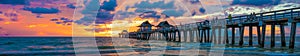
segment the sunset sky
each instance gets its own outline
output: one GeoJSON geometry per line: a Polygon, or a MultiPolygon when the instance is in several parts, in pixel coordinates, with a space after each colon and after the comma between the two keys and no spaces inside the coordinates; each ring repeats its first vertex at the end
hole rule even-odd
{"type": "MultiPolygon", "coordinates": [[[[143,22],[147,20],[154,25],[158,24],[159,22],[167,20],[169,22],[173,25],[185,24],[192,23],[208,19],[211,19],[216,17],[220,18],[224,18],[229,14],[233,14],[233,16],[249,14],[249,13],[254,12],[258,13],[263,12],[278,10],[286,9],[291,8],[300,7],[300,1],[296,0],[0,0],[0,37],[3,36],[73,36],[96,36],[105,37],[116,36],[123,30],[127,30],[132,32],[138,29],[136,26],[143,22]],[[150,10],[153,14],[142,14],[145,12],[149,12],[150,10]],[[170,17],[163,17],[164,14],[170,17]]],[[[287,35],[289,32],[289,27],[287,25],[286,30],[287,35]]],[[[276,30],[277,34],[279,34],[279,28],[277,25],[276,30]]],[[[300,30],[297,30],[297,35],[300,34],[300,30]]],[[[271,32],[268,31],[267,34],[271,32]]],[[[300,27],[297,28],[300,29],[300,27]]]]}

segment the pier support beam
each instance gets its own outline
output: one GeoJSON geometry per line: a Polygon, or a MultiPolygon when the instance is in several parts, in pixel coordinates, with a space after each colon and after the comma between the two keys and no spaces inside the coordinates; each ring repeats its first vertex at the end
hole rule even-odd
{"type": "Polygon", "coordinates": [[[184,33],[184,38],[183,36],[184,40],[182,41],[187,42],[187,31],[183,31],[184,33]]]}
{"type": "Polygon", "coordinates": [[[171,41],[176,41],[176,32],[174,31],[173,30],[172,35],[171,41]]]}
{"type": "Polygon", "coordinates": [[[232,27],[232,39],[231,42],[233,46],[235,43],[235,27],[232,27]]]}
{"type": "Polygon", "coordinates": [[[173,41],[172,40],[173,35],[172,32],[169,32],[169,41],[173,41]]]}
{"type": "Polygon", "coordinates": [[[160,34],[161,40],[165,40],[165,38],[164,33],[162,33],[160,34]]]}
{"type": "Polygon", "coordinates": [[[285,31],[284,26],[282,23],[280,26],[281,39],[281,45],[282,47],[286,47],[285,35],[285,31]]]}
{"type": "Polygon", "coordinates": [[[172,41],[173,34],[172,33],[172,32],[167,33],[169,34],[169,38],[168,41],[172,41]]]}
{"type": "Polygon", "coordinates": [[[160,33],[156,33],[156,37],[157,35],[156,39],[159,40],[160,40],[160,33]]]}
{"type": "Polygon", "coordinates": [[[218,39],[217,37],[218,41],[218,44],[222,44],[223,43],[222,40],[221,34],[222,36],[221,31],[221,27],[218,27],[218,39]]]}
{"type": "Polygon", "coordinates": [[[153,34],[154,34],[154,40],[158,40],[158,35],[155,31],[153,34]]]}
{"type": "Polygon", "coordinates": [[[208,43],[211,43],[210,33],[210,29],[207,29],[207,39],[208,43]]]}
{"type": "Polygon", "coordinates": [[[174,38],[173,32],[170,32],[170,37],[169,41],[173,41],[173,36],[174,38]]]}
{"type": "Polygon", "coordinates": [[[156,36],[157,40],[160,40],[161,36],[159,35],[161,35],[158,31],[156,34],[157,38],[156,36]]]}
{"type": "Polygon", "coordinates": [[[168,33],[170,34],[169,41],[172,41],[173,37],[173,32],[168,33]]]}
{"type": "Polygon", "coordinates": [[[216,36],[216,28],[214,27],[213,26],[212,31],[211,35],[213,35],[211,37],[212,43],[217,43],[216,36]]]}
{"type": "Polygon", "coordinates": [[[204,41],[204,33],[202,29],[201,31],[200,35],[201,33],[200,38],[200,43],[203,43],[204,41]]]}
{"type": "Polygon", "coordinates": [[[195,35],[196,35],[195,40],[195,42],[199,42],[199,34],[198,36],[199,32],[198,30],[194,30],[195,32],[194,36],[195,35]]]}
{"type": "Polygon", "coordinates": [[[165,40],[165,38],[164,33],[162,33],[160,34],[161,40],[165,40]]]}
{"type": "Polygon", "coordinates": [[[263,25],[262,28],[262,39],[261,46],[263,49],[265,41],[265,37],[266,33],[265,35],[266,31],[265,33],[266,29],[266,25],[263,25]]]}
{"type": "Polygon", "coordinates": [[[201,39],[202,39],[201,33],[202,34],[200,29],[198,29],[198,39],[200,39],[196,41],[200,41],[198,42],[202,43],[201,39]]]}
{"type": "Polygon", "coordinates": [[[169,35],[169,41],[172,41],[173,37],[173,32],[170,32],[169,35]]]}
{"type": "Polygon", "coordinates": [[[208,42],[207,39],[207,37],[206,30],[203,30],[204,35],[203,33],[204,37],[203,41],[206,43],[208,42]]]}
{"type": "Polygon", "coordinates": [[[148,34],[147,39],[148,40],[150,40],[151,34],[152,33],[146,33],[148,34]]]}
{"type": "Polygon", "coordinates": [[[197,29],[196,33],[197,31],[196,36],[197,39],[195,40],[198,42],[200,42],[201,37],[200,36],[200,30],[197,29]]]}
{"type": "Polygon", "coordinates": [[[243,41],[244,33],[244,26],[242,26],[239,28],[240,32],[240,37],[239,46],[243,46],[244,40],[243,41]]]}
{"type": "Polygon", "coordinates": [[[169,40],[167,41],[172,41],[173,34],[171,33],[173,32],[169,32],[169,40]]]}
{"type": "Polygon", "coordinates": [[[169,38],[168,33],[164,33],[164,37],[167,42],[168,40],[168,36],[169,38]]]}
{"type": "Polygon", "coordinates": [[[189,31],[190,36],[189,34],[190,39],[190,42],[194,42],[194,31],[190,30],[189,31]]]}
{"type": "Polygon", "coordinates": [[[181,31],[178,31],[178,40],[179,38],[178,42],[181,42],[181,31]]]}
{"type": "Polygon", "coordinates": [[[167,36],[168,34],[167,41],[170,41],[171,33],[170,34],[168,31],[167,36]]]}
{"type": "Polygon", "coordinates": [[[226,40],[225,39],[226,44],[229,44],[228,33],[228,28],[226,26],[224,30],[225,32],[225,38],[226,40]]]}
{"type": "Polygon", "coordinates": [[[275,46],[275,23],[272,23],[271,28],[271,46],[269,47],[274,48],[275,46]]]}
{"type": "Polygon", "coordinates": [[[296,22],[292,22],[291,25],[290,38],[290,42],[289,47],[290,49],[294,49],[295,45],[295,41],[296,27],[296,22]]]}
{"type": "Polygon", "coordinates": [[[165,40],[170,41],[170,38],[171,36],[169,32],[167,34],[167,39],[165,40]]]}
{"type": "Polygon", "coordinates": [[[253,35],[252,31],[253,27],[252,29],[252,25],[250,25],[249,28],[249,46],[253,46],[253,36],[252,33],[253,35]]]}
{"type": "Polygon", "coordinates": [[[172,41],[174,41],[175,43],[176,39],[176,32],[174,32],[176,31],[172,32],[172,41]]]}
{"type": "Polygon", "coordinates": [[[257,36],[258,44],[261,45],[261,35],[260,26],[257,26],[257,36]]]}
{"type": "Polygon", "coordinates": [[[156,40],[159,40],[159,33],[155,32],[155,36],[156,40]]]}

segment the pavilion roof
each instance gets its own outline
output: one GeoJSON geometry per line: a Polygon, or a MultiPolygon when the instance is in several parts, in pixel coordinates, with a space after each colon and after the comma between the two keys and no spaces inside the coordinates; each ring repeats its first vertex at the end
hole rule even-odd
{"type": "Polygon", "coordinates": [[[140,25],[136,27],[142,27],[151,26],[155,26],[151,24],[150,25],[149,21],[146,21],[144,22],[140,25]]]}
{"type": "Polygon", "coordinates": [[[166,21],[162,21],[164,22],[160,22],[156,27],[174,27],[174,26],[170,24],[166,21]]]}

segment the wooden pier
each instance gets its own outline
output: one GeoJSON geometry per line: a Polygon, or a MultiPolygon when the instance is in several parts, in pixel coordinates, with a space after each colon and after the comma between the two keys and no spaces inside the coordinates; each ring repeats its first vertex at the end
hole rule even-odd
{"type": "Polygon", "coordinates": [[[231,17],[231,14],[228,18],[222,19],[215,18],[211,20],[206,20],[199,22],[189,24],[181,25],[177,25],[175,26],[171,25],[166,21],[160,22],[156,27],[155,25],[156,29],[152,29],[153,25],[152,25],[147,21],[143,23],[139,26],[137,26],[141,28],[136,32],[125,32],[120,33],[120,36],[127,38],[134,38],[144,40],[164,40],[168,41],[185,42],[195,42],[206,43],[225,44],[229,44],[234,45],[238,44],[240,46],[244,46],[244,41],[248,41],[248,45],[246,46],[253,46],[253,39],[254,41],[253,32],[253,27],[255,27],[257,32],[257,38],[258,44],[261,48],[265,48],[266,28],[267,25],[271,25],[271,32],[270,47],[273,48],[275,47],[275,26],[279,26],[280,30],[281,45],[282,47],[286,47],[287,43],[285,35],[285,31],[284,29],[286,25],[291,24],[290,34],[289,45],[288,45],[290,49],[294,49],[295,47],[296,23],[300,22],[300,7],[297,8],[295,8],[280,10],[267,12],[259,13],[252,13],[248,15],[239,16],[231,17]],[[249,40],[244,40],[244,35],[245,27],[248,27],[249,35],[249,40]],[[228,30],[231,29],[231,39],[229,39],[228,30]],[[236,28],[238,28],[239,34],[241,35],[237,36],[236,35],[236,28]],[[238,36],[239,40],[237,44],[235,41],[238,36]]]}

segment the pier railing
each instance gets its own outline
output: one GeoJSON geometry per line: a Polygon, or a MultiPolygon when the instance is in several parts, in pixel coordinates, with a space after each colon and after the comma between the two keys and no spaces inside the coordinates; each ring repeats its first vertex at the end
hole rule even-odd
{"type": "MultiPolygon", "coordinates": [[[[247,23],[254,22],[254,23],[257,22],[262,21],[266,21],[271,20],[269,21],[279,20],[283,20],[287,19],[291,20],[295,19],[292,17],[299,17],[300,15],[300,7],[296,7],[298,8],[293,8],[289,9],[279,10],[267,12],[259,13],[254,13],[253,15],[249,14],[251,15],[245,15],[233,17],[232,18],[231,20],[227,18],[226,18],[228,23],[226,24],[236,24],[247,23]],[[250,22],[249,21],[250,19],[250,22]]],[[[260,24],[262,24],[261,22],[260,24]]]]}

